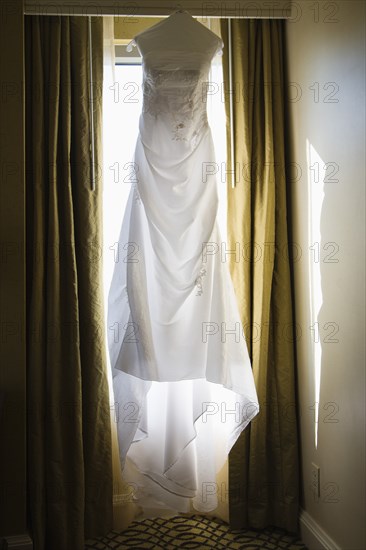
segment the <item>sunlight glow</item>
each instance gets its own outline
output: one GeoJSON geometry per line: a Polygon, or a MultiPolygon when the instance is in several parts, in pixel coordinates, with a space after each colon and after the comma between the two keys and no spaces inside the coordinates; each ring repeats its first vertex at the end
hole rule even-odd
{"type": "Polygon", "coordinates": [[[138,120],[141,109],[142,101],[141,85],[142,79],[141,65],[130,65],[126,66],[116,65],[114,69],[114,82],[107,66],[105,72],[103,98],[103,284],[105,311],[105,340],[110,401],[111,409],[114,405],[114,397],[108,347],[107,307],[108,301],[108,294],[115,263],[118,259],[116,255],[119,251],[118,242],[123,216],[129,193],[131,183],[134,177],[133,155],[138,133],[138,120]]]}
{"type": "Polygon", "coordinates": [[[319,408],[322,350],[322,345],[319,327],[319,316],[323,301],[321,282],[321,215],[324,198],[324,183],[326,175],[326,165],[308,139],[306,142],[308,175],[308,228],[309,260],[308,264],[310,288],[310,318],[311,322],[310,329],[312,337],[312,355],[314,371],[314,437],[315,449],[318,445],[319,408]]]}

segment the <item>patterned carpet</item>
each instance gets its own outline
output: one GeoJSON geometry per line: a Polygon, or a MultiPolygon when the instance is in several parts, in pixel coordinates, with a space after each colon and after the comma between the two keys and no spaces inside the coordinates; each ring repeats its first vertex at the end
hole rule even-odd
{"type": "Polygon", "coordinates": [[[242,549],[253,550],[263,549],[268,550],[284,549],[295,550],[306,550],[305,546],[296,536],[275,528],[258,531],[251,530],[237,531],[230,531],[227,524],[218,519],[194,515],[188,518],[180,516],[169,518],[144,519],[144,521],[132,523],[128,529],[121,533],[113,531],[104,537],[87,541],[85,550],[121,550],[130,548],[141,549],[153,549],[172,550],[180,548],[192,550],[220,550],[233,549],[238,550],[242,549]]]}

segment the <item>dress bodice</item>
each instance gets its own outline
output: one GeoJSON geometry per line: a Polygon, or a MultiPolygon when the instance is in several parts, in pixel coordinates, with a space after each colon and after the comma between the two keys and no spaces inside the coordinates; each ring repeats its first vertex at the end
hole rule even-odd
{"type": "Polygon", "coordinates": [[[167,125],[168,129],[171,133],[171,139],[178,140],[190,140],[199,134],[208,125],[206,104],[207,102],[208,78],[211,61],[215,51],[203,52],[172,51],[167,52],[154,49],[143,57],[143,104],[142,113],[154,117],[156,123],[158,118],[162,123],[167,125]]]}
{"type": "Polygon", "coordinates": [[[199,136],[208,126],[206,105],[210,65],[215,54],[221,52],[223,47],[222,39],[191,16],[186,12],[178,12],[137,35],[132,42],[138,47],[143,63],[143,99],[142,114],[143,124],[140,124],[140,133],[153,137],[159,136],[160,141],[165,139],[188,142],[194,146],[199,136]]]}

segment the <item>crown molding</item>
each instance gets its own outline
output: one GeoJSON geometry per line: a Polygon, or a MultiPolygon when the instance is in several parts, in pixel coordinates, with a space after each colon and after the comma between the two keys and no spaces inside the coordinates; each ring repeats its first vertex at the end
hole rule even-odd
{"type": "Polygon", "coordinates": [[[118,17],[160,17],[167,16],[179,9],[187,11],[193,16],[204,18],[208,17],[231,18],[282,18],[286,19],[291,17],[291,7],[293,0],[252,0],[218,1],[214,2],[191,0],[184,0],[177,2],[170,0],[149,0],[129,1],[107,0],[24,0],[24,12],[28,15],[67,15],[100,16],[106,15],[118,17]]]}

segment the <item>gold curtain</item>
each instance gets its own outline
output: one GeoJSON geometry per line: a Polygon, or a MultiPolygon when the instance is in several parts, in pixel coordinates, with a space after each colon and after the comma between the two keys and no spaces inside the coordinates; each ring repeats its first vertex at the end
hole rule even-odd
{"type": "Polygon", "coordinates": [[[298,503],[299,481],[297,420],[295,390],[295,344],[296,332],[293,322],[288,236],[286,195],[288,182],[285,153],[285,137],[284,20],[237,19],[231,21],[232,73],[232,90],[229,90],[228,21],[222,19],[221,30],[224,42],[224,86],[227,117],[229,117],[229,94],[232,93],[236,188],[228,187],[228,248],[237,252],[236,256],[231,255],[231,270],[253,369],[260,405],[260,413],[243,433],[229,455],[229,499],[230,523],[233,528],[251,527],[259,529],[271,524],[292,531],[298,530],[298,503]]]}
{"type": "Polygon", "coordinates": [[[27,328],[28,488],[31,529],[36,550],[80,550],[84,548],[84,539],[104,534],[112,527],[112,468],[109,400],[107,383],[101,279],[102,240],[101,125],[103,62],[103,27],[101,18],[92,18],[93,40],[93,72],[95,132],[96,192],[91,191],[91,169],[89,133],[89,62],[88,19],[80,17],[52,17],[26,16],[26,99],[27,328]]]}

